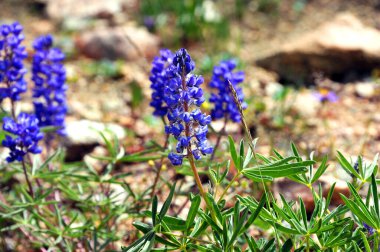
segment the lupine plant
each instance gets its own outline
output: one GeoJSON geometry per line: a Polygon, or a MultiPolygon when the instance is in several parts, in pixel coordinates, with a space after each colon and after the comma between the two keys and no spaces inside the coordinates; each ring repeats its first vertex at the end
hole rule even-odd
{"type": "Polygon", "coordinates": [[[64,55],[53,44],[53,36],[45,35],[35,39],[30,82],[25,76],[24,61],[26,57],[21,25],[15,24],[0,26],[0,52],[1,130],[2,149],[6,154],[0,165],[0,251],[24,251],[28,249],[39,251],[366,251],[380,251],[380,204],[378,190],[378,156],[371,163],[362,157],[348,158],[339,151],[336,157],[340,169],[348,174],[347,193],[338,195],[335,191],[335,183],[328,188],[322,188],[321,178],[329,168],[328,158],[302,154],[292,142],[286,155],[275,149],[269,157],[256,152],[257,139],[252,137],[244,117],[245,102],[240,84],[244,78],[243,72],[235,71],[236,63],[230,59],[215,66],[209,85],[204,85],[203,77],[196,75],[195,63],[185,48],[173,53],[165,48],[152,62],[151,79],[153,115],[163,119],[165,144],[149,141],[142,152],[126,154],[122,144],[116,137],[108,137],[105,131],[100,133],[107,151],[107,156],[91,156],[104,165],[99,170],[89,161],[66,163],[64,148],[56,148],[65,134],[64,118],[67,112],[66,93],[67,87],[64,66],[64,55]],[[138,191],[125,180],[132,173],[119,171],[118,167],[133,163],[152,165],[157,171],[153,186],[140,184],[138,191]],[[208,130],[213,118],[242,124],[246,138],[236,142],[238,136],[228,136],[228,153],[219,146],[219,134],[208,130]],[[281,177],[302,185],[311,194],[313,207],[308,208],[304,199],[288,200],[281,193],[273,193],[272,186],[281,177]],[[27,86],[31,86],[34,113],[19,112],[18,101],[28,94],[27,86]],[[210,102],[215,105],[210,112],[203,107],[207,87],[211,87],[210,102]],[[172,173],[184,175],[168,180],[161,174],[165,165],[172,173]],[[158,196],[167,187],[171,189],[162,203],[158,196]],[[197,187],[183,188],[184,179],[191,182],[197,187]],[[178,197],[185,197],[184,203],[179,205],[178,197]],[[133,220],[133,227],[126,225],[133,220]],[[58,144],[50,145],[55,140],[58,144]]]}
{"type": "MultiPolygon", "coordinates": [[[[244,119],[243,110],[246,106],[241,91],[236,85],[244,79],[243,73],[230,73],[236,66],[233,61],[226,61],[215,67],[210,86],[219,89],[218,95],[212,94],[210,101],[216,104],[212,112],[214,118],[228,118],[234,121],[241,121],[249,139],[247,153],[245,149],[245,141],[241,141],[238,149],[235,145],[233,138],[229,137],[230,160],[211,162],[207,167],[212,189],[207,192],[200,191],[201,195],[190,194],[190,207],[185,219],[168,214],[176,189],[175,183],[172,185],[169,195],[159,211],[157,197],[153,197],[151,211],[146,211],[146,216],[151,216],[151,222],[146,223],[135,221],[133,225],[145,235],[140,238],[122,251],[330,251],[370,251],[379,249],[379,230],[376,223],[379,219],[380,213],[377,206],[379,202],[376,179],[377,169],[377,158],[370,164],[364,167],[361,156],[354,166],[338,151],[338,159],[344,170],[353,176],[355,182],[359,177],[361,183],[355,186],[348,182],[351,193],[351,197],[340,195],[346,204],[332,209],[331,202],[334,192],[335,184],[333,184],[327,194],[324,194],[319,180],[328,167],[326,156],[318,164],[312,154],[308,160],[302,157],[294,144],[291,144],[291,153],[287,158],[274,149],[274,156],[266,157],[254,151],[257,139],[253,140],[244,119]],[[268,187],[275,179],[284,177],[303,185],[311,192],[314,202],[314,211],[307,213],[304,202],[301,198],[296,202],[286,200],[281,194],[277,200],[268,187]],[[253,182],[263,185],[262,197],[258,200],[250,196],[235,195],[235,206],[228,206],[226,197],[233,184],[244,176],[253,182]],[[357,192],[368,182],[367,204],[357,192]],[[255,230],[267,230],[268,236],[258,238],[250,235],[255,230]],[[227,176],[231,169],[231,161],[237,172],[230,181],[227,176]],[[218,193],[219,187],[224,187],[222,193],[218,193]],[[202,208],[202,196],[206,207],[202,208]],[[372,207],[369,202],[374,202],[372,207]]],[[[180,78],[173,83],[171,79],[172,75],[169,69],[166,85],[170,92],[166,95],[169,109],[168,121],[189,122],[187,110],[183,109],[182,93],[187,87],[179,85],[180,78]],[[171,116],[171,105],[175,110],[175,116],[171,116]],[[171,93],[178,96],[170,97],[171,93]]],[[[174,124],[174,135],[179,141],[177,148],[179,155],[170,153],[169,158],[174,165],[183,165],[183,159],[189,152],[182,154],[184,148],[188,147],[188,141],[182,140],[181,134],[185,127],[174,124]]],[[[182,77],[193,69],[193,64],[188,56],[182,58],[183,65],[182,77]]],[[[173,125],[168,125],[165,130],[171,134],[173,125]]],[[[175,57],[188,54],[180,50],[175,57]]],[[[197,185],[197,171],[193,169],[197,185]]],[[[173,59],[175,65],[178,59],[173,59]]]]}

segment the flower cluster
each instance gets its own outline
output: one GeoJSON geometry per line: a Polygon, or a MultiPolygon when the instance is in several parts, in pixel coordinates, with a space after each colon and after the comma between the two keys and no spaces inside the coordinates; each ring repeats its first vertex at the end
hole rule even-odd
{"type": "Polygon", "coordinates": [[[33,45],[35,52],[33,58],[32,75],[32,79],[35,85],[33,89],[34,104],[36,117],[38,118],[40,127],[51,126],[58,128],[56,132],[60,135],[65,135],[65,116],[67,112],[66,95],[67,85],[65,84],[66,78],[66,72],[62,62],[65,56],[59,48],[52,48],[53,42],[53,37],[49,35],[39,37],[34,41],[33,45]]]}
{"type": "Polygon", "coordinates": [[[25,73],[27,72],[23,64],[23,60],[27,57],[27,53],[24,46],[20,45],[24,39],[24,36],[22,32],[24,28],[17,22],[10,25],[6,24],[0,25],[0,102],[6,98],[10,98],[14,101],[20,100],[20,94],[26,91],[27,87],[27,84],[24,78],[25,73]]]}
{"type": "Polygon", "coordinates": [[[212,79],[210,83],[210,87],[217,89],[218,93],[212,93],[209,99],[210,103],[214,103],[214,107],[211,112],[212,119],[228,118],[235,122],[240,122],[241,116],[238,108],[234,101],[233,95],[230,90],[228,81],[230,81],[234,88],[236,92],[243,109],[246,109],[247,105],[244,101],[244,97],[242,89],[239,85],[244,79],[244,72],[240,71],[235,72],[233,71],[236,67],[236,62],[233,60],[227,60],[219,62],[221,63],[214,67],[212,79]]]}
{"type": "Polygon", "coordinates": [[[168,49],[162,49],[160,52],[160,56],[155,57],[152,63],[152,67],[150,79],[151,83],[151,89],[153,90],[152,95],[152,100],[150,104],[154,109],[153,115],[158,116],[165,116],[167,113],[167,107],[164,100],[164,94],[165,86],[168,81],[167,74],[166,76],[166,71],[168,67],[172,62],[174,56],[172,52],[168,49]]]}
{"type": "Polygon", "coordinates": [[[2,145],[10,149],[10,153],[7,159],[8,162],[18,161],[22,161],[24,156],[28,153],[32,153],[34,154],[41,153],[41,149],[38,145],[39,140],[43,139],[43,135],[40,131],[38,124],[38,119],[34,115],[30,115],[26,113],[20,113],[18,116],[16,122],[14,119],[7,117],[3,118],[3,130],[11,134],[12,135],[6,135],[6,139],[2,141],[2,145]]]}
{"type": "Polygon", "coordinates": [[[168,107],[167,117],[170,123],[165,128],[165,132],[174,136],[178,141],[176,148],[176,153],[170,153],[168,157],[174,166],[182,164],[183,158],[188,155],[193,155],[196,160],[200,159],[201,155],[212,154],[213,148],[208,143],[206,135],[208,131],[208,125],[211,121],[211,117],[201,112],[199,108],[204,101],[203,90],[199,87],[204,81],[202,77],[191,74],[195,67],[195,64],[185,49],[179,49],[176,53],[171,64],[166,71],[166,76],[168,80],[165,86],[164,94],[165,102],[168,107]]]}

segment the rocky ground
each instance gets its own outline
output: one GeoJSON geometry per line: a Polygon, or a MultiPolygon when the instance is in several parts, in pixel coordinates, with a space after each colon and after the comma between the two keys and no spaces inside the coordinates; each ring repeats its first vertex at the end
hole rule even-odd
{"type": "MultiPolygon", "coordinates": [[[[380,61],[380,39],[378,5],[377,1],[337,1],[320,0],[306,1],[301,11],[290,10],[288,6],[295,1],[285,0],[274,17],[255,11],[253,4],[249,5],[243,19],[239,21],[231,21],[231,38],[222,48],[242,60],[247,77],[244,89],[250,105],[246,115],[251,127],[259,139],[258,151],[266,155],[274,148],[284,152],[288,150],[290,140],[294,141],[305,153],[315,150],[318,157],[329,154],[333,161],[336,149],[353,156],[354,161],[359,153],[370,160],[380,149],[380,113],[378,109],[380,101],[380,86],[378,82],[380,61]],[[315,96],[315,92],[324,92],[329,89],[337,94],[339,101],[321,103],[315,96]],[[288,82],[297,82],[298,86],[289,89],[288,94],[282,99],[273,99],[284,91],[288,82]]],[[[69,128],[68,155],[72,154],[71,160],[79,160],[84,155],[77,155],[78,146],[91,146],[87,151],[104,152],[102,147],[93,148],[102,144],[95,132],[88,132],[89,127],[101,128],[110,126],[123,142],[128,154],[142,150],[148,139],[163,142],[161,122],[150,115],[152,111],[149,107],[149,62],[162,45],[163,38],[149,32],[134,20],[139,2],[133,0],[119,1],[82,0],[37,1],[3,0],[0,12],[3,21],[18,21],[24,25],[27,39],[26,44],[31,45],[31,38],[44,33],[56,34],[58,44],[68,53],[67,66],[69,88],[68,97],[70,112],[67,120],[69,128]],[[118,59],[104,67],[94,60],[118,59]]],[[[206,41],[189,44],[190,52],[194,54],[199,66],[202,61],[202,55],[211,51],[206,41]]],[[[135,172],[137,176],[149,183],[154,177],[140,171],[153,170],[147,165],[128,166],[123,168],[135,172]]],[[[330,164],[329,175],[343,180],[348,179],[335,164],[330,164]]],[[[228,132],[240,138],[241,132],[239,126],[231,124],[227,128],[228,132]]],[[[220,123],[215,123],[213,128],[221,128],[220,123]]],[[[206,73],[206,80],[211,76],[206,73]]]]}

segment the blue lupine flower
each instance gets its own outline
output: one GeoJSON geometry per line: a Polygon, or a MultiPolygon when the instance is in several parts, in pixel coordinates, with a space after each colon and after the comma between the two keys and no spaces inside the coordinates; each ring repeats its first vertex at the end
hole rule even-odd
{"type": "Polygon", "coordinates": [[[168,68],[166,72],[167,81],[164,92],[164,98],[168,108],[167,118],[169,119],[169,124],[165,128],[165,132],[174,136],[178,141],[176,148],[176,153],[170,153],[168,157],[173,165],[181,165],[184,157],[191,152],[195,159],[200,159],[202,155],[212,154],[213,148],[208,143],[207,139],[208,125],[211,121],[211,117],[201,112],[199,108],[205,100],[203,96],[203,90],[199,87],[204,81],[202,77],[191,74],[195,67],[194,63],[185,49],[179,49],[173,59],[173,63],[168,68]]]}
{"type": "Polygon", "coordinates": [[[65,116],[67,112],[66,95],[67,85],[65,84],[66,80],[66,72],[63,63],[62,63],[65,57],[59,48],[52,48],[53,42],[53,37],[49,35],[37,37],[33,44],[35,51],[33,58],[32,75],[32,79],[35,85],[33,91],[35,113],[39,121],[39,127],[52,126],[57,128],[56,132],[60,135],[65,135],[65,116]]]}
{"type": "Polygon", "coordinates": [[[33,115],[25,113],[20,113],[18,116],[16,122],[13,118],[5,117],[3,119],[3,130],[11,134],[6,136],[6,138],[2,141],[2,145],[10,149],[10,153],[6,160],[9,162],[18,161],[22,161],[24,156],[28,153],[36,154],[41,153],[42,149],[38,145],[39,140],[43,139],[43,135],[40,131],[38,124],[38,119],[33,115]]]}
{"type": "Polygon", "coordinates": [[[6,98],[10,98],[11,100],[16,101],[20,99],[20,94],[26,91],[27,87],[27,84],[24,78],[24,74],[28,71],[24,68],[23,61],[27,56],[27,53],[25,47],[21,45],[22,41],[24,40],[24,36],[22,32],[24,28],[17,22],[10,25],[6,24],[0,25],[0,103],[6,98]]]}
{"type": "Polygon", "coordinates": [[[152,95],[152,100],[150,104],[154,109],[153,115],[158,116],[165,116],[167,113],[167,107],[164,101],[164,95],[165,85],[167,84],[168,80],[166,73],[166,70],[172,62],[174,56],[172,52],[168,49],[162,49],[160,52],[160,56],[155,57],[152,63],[152,67],[150,79],[151,83],[151,89],[153,90],[152,95]]]}
{"type": "Polygon", "coordinates": [[[241,116],[238,108],[234,101],[233,95],[230,90],[228,81],[230,81],[234,88],[237,94],[239,100],[243,109],[247,109],[247,105],[244,101],[244,97],[242,89],[239,85],[244,79],[244,72],[240,71],[233,71],[236,67],[236,62],[233,60],[227,60],[219,62],[221,63],[214,67],[213,74],[209,87],[217,89],[217,93],[212,93],[209,99],[210,103],[214,103],[214,107],[211,112],[212,119],[230,118],[234,122],[240,122],[241,116]]]}

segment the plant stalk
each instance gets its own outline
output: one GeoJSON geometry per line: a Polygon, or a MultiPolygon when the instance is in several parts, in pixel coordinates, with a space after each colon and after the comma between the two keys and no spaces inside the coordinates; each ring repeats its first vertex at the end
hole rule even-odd
{"type": "Polygon", "coordinates": [[[32,197],[33,198],[34,198],[34,194],[32,186],[27,173],[25,162],[24,158],[21,163],[22,163],[22,166],[25,178],[29,188],[29,192],[32,197]]]}
{"type": "MultiPolygon", "coordinates": [[[[152,189],[150,196],[152,199],[156,191],[156,187],[161,173],[163,164],[164,156],[162,156],[159,163],[158,164],[156,176],[153,184],[152,189]]],[[[164,145],[164,149],[167,149],[168,144],[169,140],[169,136],[167,134],[166,136],[164,145]]]]}
{"type": "Polygon", "coordinates": [[[239,177],[241,174],[242,173],[238,172],[229,183],[225,188],[220,196],[218,201],[216,202],[219,204],[227,192],[228,190],[232,185],[239,177]]]}

